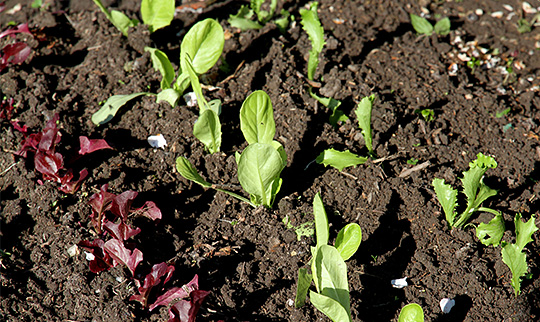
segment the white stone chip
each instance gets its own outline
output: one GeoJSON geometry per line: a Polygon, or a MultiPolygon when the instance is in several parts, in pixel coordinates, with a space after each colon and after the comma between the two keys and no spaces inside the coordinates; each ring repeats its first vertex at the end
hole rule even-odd
{"type": "Polygon", "coordinates": [[[448,314],[455,305],[455,301],[454,299],[444,298],[440,301],[440,306],[443,313],[448,314]]]}
{"type": "Polygon", "coordinates": [[[391,280],[391,283],[394,288],[399,288],[399,289],[403,288],[408,285],[407,280],[406,282],[407,277],[403,277],[405,278],[395,279],[391,280]]]}
{"type": "Polygon", "coordinates": [[[187,106],[190,107],[197,107],[197,98],[195,93],[193,92],[189,92],[184,95],[183,96],[187,106]]]}
{"type": "Polygon", "coordinates": [[[77,245],[75,244],[73,245],[67,249],[67,252],[70,257],[73,257],[79,254],[79,250],[77,245]]]}
{"type": "Polygon", "coordinates": [[[152,146],[154,148],[163,148],[167,146],[167,142],[163,135],[162,134],[159,134],[155,135],[149,136],[147,140],[151,147],[152,146]]]}
{"type": "Polygon", "coordinates": [[[86,260],[91,261],[95,259],[95,256],[91,253],[85,251],[86,260]]]}

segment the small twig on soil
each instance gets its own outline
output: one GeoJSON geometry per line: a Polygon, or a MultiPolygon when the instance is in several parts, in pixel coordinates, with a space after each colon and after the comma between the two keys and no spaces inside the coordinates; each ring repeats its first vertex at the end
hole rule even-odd
{"type": "Polygon", "coordinates": [[[427,162],[424,162],[411,168],[403,170],[399,176],[400,178],[404,178],[412,174],[413,172],[418,171],[419,171],[426,168],[430,165],[430,161],[425,161],[427,162]]]}
{"type": "Polygon", "coordinates": [[[351,174],[345,172],[341,172],[341,174],[348,176],[354,179],[354,180],[358,180],[359,179],[355,176],[351,174]]]}
{"type": "Polygon", "coordinates": [[[230,75],[223,80],[218,83],[217,85],[220,86],[224,84],[236,76],[241,67],[245,64],[245,60],[239,64],[232,75],[230,75]]]}
{"type": "Polygon", "coordinates": [[[323,85],[319,82],[313,81],[309,79],[302,74],[298,71],[296,71],[296,75],[300,78],[307,82],[309,85],[315,88],[319,88],[323,85]]]}
{"type": "Polygon", "coordinates": [[[2,176],[6,173],[16,165],[20,162],[20,160],[18,161],[13,163],[7,168],[0,173],[0,176],[2,176]]]}

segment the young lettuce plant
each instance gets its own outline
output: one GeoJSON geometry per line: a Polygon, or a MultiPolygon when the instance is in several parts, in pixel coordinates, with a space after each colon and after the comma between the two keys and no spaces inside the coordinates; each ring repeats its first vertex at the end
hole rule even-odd
{"type": "MultiPolygon", "coordinates": [[[[319,63],[319,57],[325,44],[324,37],[324,30],[321,25],[317,12],[318,2],[313,2],[308,9],[300,9],[301,23],[308,36],[311,43],[312,47],[309,53],[307,72],[308,80],[313,81],[316,70],[319,63]]],[[[337,126],[337,123],[341,121],[345,121],[349,118],[339,109],[341,102],[332,98],[321,97],[314,93],[312,88],[310,86],[310,95],[320,103],[332,111],[329,121],[333,126],[337,126]]]]}
{"type": "Polygon", "coordinates": [[[410,303],[402,308],[399,315],[398,320],[398,322],[424,322],[424,314],[423,310],[421,306],[415,303],[410,303]]]}
{"type": "MultiPolygon", "coordinates": [[[[190,85],[197,94],[200,101],[204,100],[201,87],[198,78],[209,70],[218,60],[223,50],[224,42],[224,31],[217,21],[209,18],[195,24],[186,34],[181,44],[180,57],[180,67],[176,80],[173,66],[164,52],[154,48],[145,48],[150,54],[154,68],[159,71],[162,76],[160,86],[162,91],[157,94],[143,92],[126,95],[114,95],[107,100],[100,110],[92,115],[93,124],[101,125],[110,121],[116,114],[121,107],[134,98],[144,95],[157,95],[157,102],[166,101],[174,107],[182,94],[190,85]]],[[[219,150],[219,144],[209,144],[203,141],[208,150],[214,152],[219,150]]],[[[207,105],[217,107],[216,103],[199,102],[202,115],[207,105]]],[[[198,126],[197,132],[200,133],[201,125],[209,122],[202,121],[198,126]]],[[[219,108],[212,108],[219,115],[219,108]]],[[[209,119],[206,115],[203,119],[209,119]]],[[[213,132],[217,133],[214,128],[213,132]]]]}
{"type": "Polygon", "coordinates": [[[352,321],[350,310],[350,298],[348,285],[346,261],[355,254],[361,242],[361,230],[358,224],[352,223],[345,226],[338,234],[334,246],[328,245],[329,235],[328,220],[320,194],[318,193],[314,196],[313,207],[315,220],[316,246],[311,248],[312,257],[311,262],[311,275],[306,268],[299,269],[295,306],[298,308],[304,305],[308,290],[310,294],[310,301],[316,308],[335,322],[341,322],[352,321]],[[317,291],[309,290],[312,280],[317,291]]]}
{"type": "Polygon", "coordinates": [[[464,172],[461,180],[463,185],[463,192],[467,199],[467,207],[460,215],[456,211],[458,204],[457,196],[458,192],[449,185],[445,183],[443,179],[435,178],[432,183],[436,193],[437,198],[442,205],[446,220],[450,228],[463,227],[475,211],[481,211],[488,212],[497,216],[498,212],[492,209],[485,207],[481,207],[481,203],[490,197],[497,194],[497,190],[490,188],[483,183],[483,177],[488,168],[497,168],[497,163],[493,157],[483,155],[481,152],[474,161],[469,164],[469,170],[464,172]]]}
{"type": "Polygon", "coordinates": [[[450,19],[447,17],[437,21],[435,25],[432,25],[427,19],[414,14],[410,14],[411,23],[413,27],[417,33],[429,36],[434,32],[438,35],[445,36],[450,32],[451,26],[450,19]]]}
{"type": "Polygon", "coordinates": [[[269,97],[264,91],[255,91],[246,98],[240,112],[240,126],[245,138],[249,145],[241,154],[237,152],[236,157],[238,168],[238,178],[242,187],[250,196],[250,200],[232,192],[219,188],[203,179],[192,164],[184,157],[177,158],[176,165],[178,172],[185,178],[201,185],[206,188],[212,188],[230,195],[254,206],[263,205],[270,208],[275,200],[275,196],[279,192],[282,182],[280,175],[287,162],[287,157],[282,145],[273,139],[275,135],[275,125],[272,105],[269,97]]]}
{"type": "MultiPolygon", "coordinates": [[[[363,164],[367,161],[367,158],[356,155],[348,150],[344,151],[338,151],[332,148],[323,151],[315,160],[318,163],[327,166],[329,165],[341,171],[346,167],[355,166],[363,164]]],[[[372,139],[371,118],[373,103],[376,97],[373,93],[372,95],[365,97],[359,102],[355,111],[364,141],[370,157],[374,157],[375,155],[372,143],[372,139]]]]}
{"type": "MultiPolygon", "coordinates": [[[[141,5],[141,16],[144,24],[147,25],[151,33],[170,24],[174,17],[175,9],[175,0],[142,0],[141,5]]],[[[126,38],[128,35],[129,28],[134,27],[140,23],[137,19],[131,19],[121,12],[116,10],[108,10],[100,0],[93,0],[100,10],[105,14],[107,18],[126,38]]]]}
{"type": "MultiPolygon", "coordinates": [[[[250,6],[242,5],[236,15],[230,15],[228,21],[231,26],[242,30],[243,31],[251,29],[260,29],[273,18],[276,10],[277,0],[271,0],[269,11],[261,10],[261,8],[265,1],[263,0],[250,0],[250,6]],[[257,17],[256,21],[252,20],[253,15],[257,17]]],[[[289,22],[290,13],[285,10],[281,10],[281,18],[273,20],[283,33],[289,22]]]]}

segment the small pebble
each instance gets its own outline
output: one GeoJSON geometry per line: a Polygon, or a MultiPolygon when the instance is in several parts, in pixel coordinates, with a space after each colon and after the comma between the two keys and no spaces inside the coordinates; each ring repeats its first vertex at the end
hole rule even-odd
{"type": "Polygon", "coordinates": [[[504,14],[502,11],[497,11],[492,13],[491,12],[491,17],[496,18],[502,18],[504,14]]]}
{"type": "Polygon", "coordinates": [[[399,289],[403,288],[408,285],[407,280],[406,282],[407,277],[403,277],[405,278],[395,279],[391,280],[391,283],[394,288],[399,288],[399,289]]]}
{"type": "Polygon", "coordinates": [[[440,306],[443,313],[448,314],[455,305],[455,301],[454,299],[444,298],[440,301],[440,306]]]}
{"type": "Polygon", "coordinates": [[[475,14],[478,16],[482,16],[484,13],[485,12],[481,9],[479,8],[475,10],[475,14]]]}
{"type": "Polygon", "coordinates": [[[538,10],[537,9],[532,7],[528,2],[523,2],[522,4],[522,8],[525,13],[528,14],[534,14],[538,12],[538,10]]]}
{"type": "Polygon", "coordinates": [[[163,149],[167,146],[167,142],[163,135],[162,134],[159,134],[155,135],[149,136],[147,140],[151,147],[152,146],[154,148],[163,148],[163,149]]]}
{"type": "Polygon", "coordinates": [[[508,11],[512,11],[510,12],[514,11],[513,7],[507,4],[503,4],[503,8],[507,10],[508,11]]]}

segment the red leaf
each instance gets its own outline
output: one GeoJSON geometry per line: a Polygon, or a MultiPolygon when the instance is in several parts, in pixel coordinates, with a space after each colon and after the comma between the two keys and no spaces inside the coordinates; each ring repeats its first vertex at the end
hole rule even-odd
{"type": "Polygon", "coordinates": [[[74,194],[78,189],[82,183],[82,182],[88,175],[88,171],[85,169],[81,170],[79,174],[79,179],[76,181],[70,181],[73,177],[71,169],[69,169],[67,174],[62,177],[60,181],[61,181],[61,185],[59,189],[60,190],[65,193],[72,194],[74,194]]]}
{"type": "Polygon", "coordinates": [[[169,318],[168,322],[194,322],[197,314],[201,306],[205,299],[210,293],[209,291],[199,290],[195,290],[190,293],[190,301],[183,300],[178,302],[172,306],[169,311],[169,318]]]}
{"type": "Polygon", "coordinates": [[[28,24],[29,23],[24,23],[19,25],[15,28],[8,29],[0,33],[0,39],[8,35],[19,33],[26,33],[31,35],[33,34],[29,31],[28,24]]]}
{"type": "Polygon", "coordinates": [[[134,273],[137,266],[143,259],[143,254],[140,250],[136,249],[132,251],[126,248],[122,242],[116,239],[112,239],[105,242],[103,249],[117,262],[126,265],[134,277],[134,273]]]}
{"type": "Polygon", "coordinates": [[[122,242],[140,233],[141,229],[137,228],[134,229],[120,220],[118,224],[114,223],[110,221],[106,221],[103,226],[105,230],[111,234],[113,238],[117,239],[122,242]]]}
{"type": "Polygon", "coordinates": [[[162,284],[163,285],[169,281],[175,269],[173,265],[169,265],[163,262],[153,266],[151,272],[145,276],[144,284],[140,287],[140,281],[136,280],[138,287],[139,294],[133,295],[130,298],[130,300],[139,301],[146,309],[148,302],[148,298],[153,287],[162,284]],[[162,280],[163,276],[165,278],[162,280]]]}
{"type": "Polygon", "coordinates": [[[112,213],[122,218],[122,220],[126,221],[129,214],[131,210],[131,205],[134,199],[137,197],[138,193],[134,191],[125,191],[113,199],[111,209],[110,209],[112,213]]]}
{"type": "Polygon", "coordinates": [[[174,287],[170,289],[165,293],[158,297],[154,303],[149,307],[149,311],[151,311],[156,307],[162,305],[168,305],[172,301],[178,299],[185,298],[189,296],[192,291],[198,290],[198,275],[195,275],[191,281],[181,287],[174,287]]]}
{"type": "MultiPolygon", "coordinates": [[[[14,100],[13,98],[8,98],[10,99],[3,99],[0,104],[0,118],[10,120],[12,116],[14,108],[13,104],[14,100]]],[[[14,120],[12,123],[13,124],[14,120]]]]}
{"type": "MultiPolygon", "coordinates": [[[[27,126],[25,125],[21,127],[18,122],[18,120],[14,120],[10,122],[14,129],[24,134],[27,133],[27,126]]],[[[37,142],[36,143],[37,145],[37,142]]]]}
{"type": "Polygon", "coordinates": [[[44,129],[41,133],[42,135],[39,142],[38,149],[47,151],[54,150],[56,145],[61,141],[61,135],[57,127],[57,122],[59,119],[59,115],[57,112],[53,117],[53,118],[48,121],[44,129]]]}
{"type": "Polygon", "coordinates": [[[151,201],[147,201],[143,206],[143,207],[137,209],[134,211],[140,211],[142,215],[152,220],[158,220],[162,218],[162,214],[160,210],[156,205],[155,203],[151,201]]]}
{"type": "Polygon", "coordinates": [[[97,239],[93,241],[79,241],[78,246],[83,248],[90,252],[95,257],[89,263],[89,268],[93,273],[97,273],[102,271],[107,270],[111,267],[114,266],[112,258],[105,252],[103,248],[105,243],[102,239],[97,239]]]}
{"type": "Polygon", "coordinates": [[[49,180],[60,182],[60,179],[58,175],[59,170],[63,168],[63,159],[62,155],[58,153],[54,153],[50,151],[45,151],[39,150],[36,154],[34,159],[35,169],[39,172],[43,174],[44,179],[49,180]]]}
{"type": "Polygon", "coordinates": [[[107,143],[104,139],[89,139],[85,136],[80,136],[79,139],[80,143],[80,147],[79,154],[82,155],[103,149],[112,149],[107,143]]]}
{"type": "Polygon", "coordinates": [[[88,203],[92,208],[91,220],[98,234],[102,234],[101,233],[103,226],[103,216],[104,212],[110,209],[112,200],[116,197],[116,195],[107,191],[108,187],[108,184],[104,184],[101,188],[99,193],[97,193],[91,196],[88,203]]]}
{"type": "Polygon", "coordinates": [[[17,155],[21,156],[25,158],[27,157],[27,152],[30,151],[35,152],[37,149],[37,147],[41,138],[41,133],[37,133],[39,134],[31,134],[22,142],[22,146],[19,151],[18,151],[14,154],[17,155]]]}

